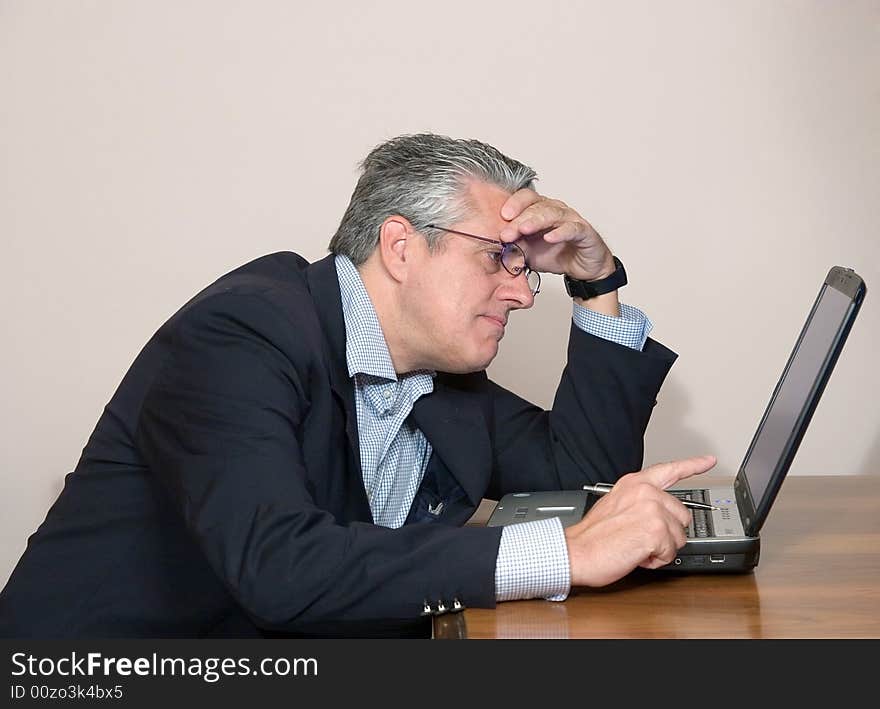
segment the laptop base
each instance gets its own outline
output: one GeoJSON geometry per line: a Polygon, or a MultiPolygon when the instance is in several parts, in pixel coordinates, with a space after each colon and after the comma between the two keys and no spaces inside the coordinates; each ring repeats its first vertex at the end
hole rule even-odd
{"type": "Polygon", "coordinates": [[[760,553],[760,538],[746,538],[741,540],[724,540],[721,544],[716,541],[698,541],[690,540],[678,553],[673,562],[656,570],[665,572],[683,572],[692,573],[696,572],[715,573],[740,573],[752,571],[758,564],[760,553]]]}

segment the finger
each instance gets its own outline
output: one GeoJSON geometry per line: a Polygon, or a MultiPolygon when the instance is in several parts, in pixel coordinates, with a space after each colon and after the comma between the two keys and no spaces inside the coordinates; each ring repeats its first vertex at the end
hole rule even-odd
{"type": "Polygon", "coordinates": [[[666,563],[670,563],[674,559],[677,554],[678,550],[685,546],[687,539],[684,528],[676,518],[668,518],[667,534],[660,540],[654,552],[653,556],[663,559],[666,563]]]}
{"type": "Polygon", "coordinates": [[[672,562],[676,556],[678,548],[672,536],[665,536],[665,537],[656,544],[653,550],[639,566],[647,568],[656,568],[663,566],[672,562]]]}
{"type": "Polygon", "coordinates": [[[638,473],[643,480],[652,484],[661,489],[665,489],[679,481],[710,470],[718,462],[714,455],[706,455],[653,465],[638,473]]]}
{"type": "Polygon", "coordinates": [[[639,566],[644,568],[655,569],[671,563],[677,555],[679,549],[683,548],[687,542],[686,529],[671,520],[668,527],[668,534],[656,544],[652,552],[639,566]]]}
{"type": "Polygon", "coordinates": [[[500,213],[503,219],[510,221],[517,217],[528,207],[541,199],[541,197],[535,190],[524,188],[513,193],[504,203],[501,208],[500,213]]]}
{"type": "Polygon", "coordinates": [[[676,551],[681,548],[687,543],[687,537],[686,532],[692,517],[690,511],[685,508],[685,514],[683,519],[676,516],[675,520],[670,522],[670,533],[671,537],[674,542],[676,551]]]}
{"type": "Polygon", "coordinates": [[[546,230],[554,228],[566,222],[575,221],[575,213],[563,203],[556,200],[541,198],[539,200],[531,204],[505,226],[498,237],[503,241],[512,241],[517,239],[521,236],[527,236],[539,233],[546,230]]]}
{"type": "Polygon", "coordinates": [[[667,565],[673,561],[675,557],[674,553],[668,560],[660,557],[654,556],[649,557],[646,561],[642,562],[639,566],[646,569],[657,569],[667,565]]]}
{"type": "Polygon", "coordinates": [[[623,484],[619,483],[612,488],[611,492],[603,496],[601,500],[610,499],[617,493],[630,495],[628,499],[646,507],[641,507],[643,517],[655,517],[667,526],[672,524],[678,529],[688,526],[692,520],[692,513],[679,498],[658,488],[656,485],[642,479],[637,472],[623,484]]]}
{"type": "Polygon", "coordinates": [[[692,522],[692,512],[676,497],[668,493],[664,492],[649,484],[641,484],[636,492],[644,504],[641,508],[643,518],[654,518],[661,524],[663,533],[676,530],[680,532],[692,522]]]}
{"type": "Polygon", "coordinates": [[[590,236],[591,231],[586,224],[575,222],[565,222],[557,227],[545,233],[543,237],[547,243],[554,243],[571,242],[578,243],[590,236]]]}
{"type": "Polygon", "coordinates": [[[661,498],[661,503],[675,521],[673,525],[670,519],[671,526],[679,530],[689,525],[693,518],[691,511],[676,497],[668,493],[660,492],[661,498]]]}

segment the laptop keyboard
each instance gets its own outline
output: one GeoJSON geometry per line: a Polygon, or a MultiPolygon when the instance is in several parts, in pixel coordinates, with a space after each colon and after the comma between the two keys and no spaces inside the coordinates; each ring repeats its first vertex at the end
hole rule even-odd
{"type": "MultiPolygon", "coordinates": [[[[711,511],[696,509],[691,509],[692,519],[687,531],[687,536],[691,538],[705,538],[714,536],[714,531],[712,523],[711,511]]],[[[705,490],[667,490],[672,494],[680,499],[684,499],[704,503],[708,501],[705,498],[705,490]]]]}

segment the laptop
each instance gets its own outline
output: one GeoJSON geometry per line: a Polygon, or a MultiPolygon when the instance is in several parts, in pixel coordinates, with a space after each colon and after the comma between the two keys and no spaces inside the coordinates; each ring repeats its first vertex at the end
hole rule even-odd
{"type": "MultiPolygon", "coordinates": [[[[866,294],[865,282],[851,269],[835,266],[828,272],[749,446],[732,486],[667,490],[678,498],[711,504],[718,510],[693,509],[685,546],[679,550],[674,561],[661,569],[688,572],[739,572],[752,570],[758,563],[760,550],[759,534],[793,460],[866,294]]],[[[570,491],[507,494],[498,502],[488,522],[489,527],[557,516],[566,527],[579,521],[594,499],[587,491],[570,491]]]]}

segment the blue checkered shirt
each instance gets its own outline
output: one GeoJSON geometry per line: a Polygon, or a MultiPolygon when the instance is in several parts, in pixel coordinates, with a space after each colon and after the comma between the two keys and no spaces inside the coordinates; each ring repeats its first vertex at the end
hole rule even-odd
{"type": "MultiPolygon", "coordinates": [[[[433,391],[434,372],[424,370],[397,376],[374,308],[356,268],[346,256],[336,255],[335,262],[340,287],[346,334],[346,356],[349,375],[353,380],[361,457],[362,477],[375,524],[393,528],[399,528],[406,519],[432,453],[432,447],[420,430],[412,425],[409,416],[416,399],[433,391]]],[[[539,597],[564,601],[570,589],[570,568],[563,528],[558,517],[503,527],[495,571],[496,597],[498,601],[539,597]]],[[[574,303],[574,323],[584,331],[641,351],[652,327],[650,320],[638,309],[621,303],[621,317],[617,318],[594,312],[574,303]]]]}

